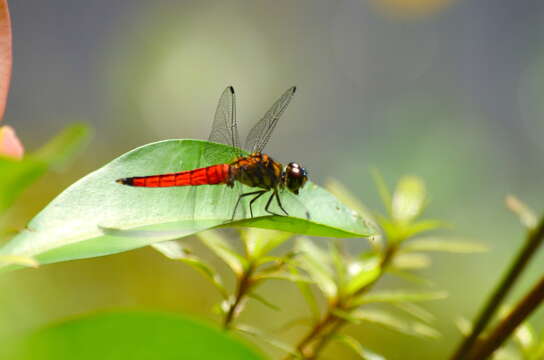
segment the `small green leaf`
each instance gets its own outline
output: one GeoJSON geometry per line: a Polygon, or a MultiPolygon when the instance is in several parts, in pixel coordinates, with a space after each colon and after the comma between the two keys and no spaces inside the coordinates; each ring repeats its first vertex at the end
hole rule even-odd
{"type": "Polygon", "coordinates": [[[403,245],[402,251],[425,251],[429,252],[431,251],[455,253],[469,253],[484,252],[488,250],[488,248],[482,244],[465,241],[454,241],[437,238],[421,238],[412,240],[403,245]]]}
{"type": "Polygon", "coordinates": [[[31,154],[26,155],[22,160],[17,160],[0,157],[0,190],[0,213],[4,211],[13,203],[23,190],[29,186],[41,176],[49,169],[53,167],[59,167],[78,150],[81,148],[88,136],[88,128],[82,125],[74,125],[64,130],[47,144],[37,151],[31,154]]]}
{"type": "Polygon", "coordinates": [[[381,274],[380,262],[378,258],[374,257],[365,261],[360,260],[358,261],[350,262],[348,266],[349,281],[347,283],[344,289],[345,294],[350,295],[355,294],[355,293],[369,284],[373,283],[381,274]]]}
{"type": "Polygon", "coordinates": [[[306,238],[297,239],[295,250],[302,254],[297,258],[300,265],[310,276],[328,299],[332,299],[336,297],[337,293],[337,286],[334,280],[334,274],[330,265],[330,259],[324,251],[318,247],[310,240],[306,238]]]}
{"type": "Polygon", "coordinates": [[[503,346],[495,351],[493,354],[492,360],[525,360],[523,356],[515,349],[513,347],[507,346],[503,346]]]}
{"type": "Polygon", "coordinates": [[[434,315],[424,308],[416,304],[408,302],[401,302],[399,303],[394,303],[394,306],[417,319],[421,320],[425,323],[429,324],[433,323],[436,319],[434,315]]]}
{"type": "Polygon", "coordinates": [[[153,248],[168,258],[174,260],[179,260],[184,258],[188,255],[187,251],[179,241],[175,240],[165,241],[152,244],[151,247],[153,248]]]}
{"type": "Polygon", "coordinates": [[[0,210],[0,214],[9,208],[22,192],[47,171],[47,165],[27,157],[22,160],[18,160],[0,157],[0,210]]]}
{"type": "Polygon", "coordinates": [[[381,174],[377,169],[371,169],[371,175],[377,188],[380,195],[382,201],[389,215],[392,216],[393,211],[392,206],[392,197],[390,191],[389,191],[381,174]]]}
{"type": "Polygon", "coordinates": [[[431,259],[427,255],[418,253],[398,253],[394,258],[392,262],[392,266],[396,269],[407,270],[411,270],[427,268],[431,265],[431,259]]]}
{"type": "Polygon", "coordinates": [[[455,320],[455,324],[457,328],[462,335],[467,336],[471,333],[473,326],[471,322],[471,321],[464,317],[459,317],[455,320]]]}
{"type": "Polygon", "coordinates": [[[336,308],[331,310],[332,313],[337,317],[352,323],[355,324],[360,324],[362,320],[353,314],[352,312],[343,310],[336,308]]]}
{"type": "Polygon", "coordinates": [[[537,337],[536,333],[532,326],[528,322],[524,322],[517,327],[513,334],[513,338],[524,354],[528,355],[532,353],[536,345],[537,337]]]}
{"type": "Polygon", "coordinates": [[[281,256],[264,256],[254,260],[252,262],[255,268],[258,268],[259,272],[264,273],[280,271],[285,269],[296,265],[295,258],[297,255],[293,250],[281,256]]]}
{"type": "Polygon", "coordinates": [[[336,334],[333,339],[345,345],[355,352],[361,359],[366,360],[385,360],[384,357],[369,350],[364,348],[359,341],[354,338],[350,336],[341,334],[336,334]]]}
{"type": "Polygon", "coordinates": [[[356,320],[370,322],[378,324],[407,335],[422,337],[437,338],[441,335],[434,329],[425,324],[418,321],[410,321],[404,320],[385,311],[374,309],[357,309],[350,314],[356,320]]]}
{"type": "Polygon", "coordinates": [[[328,244],[329,250],[330,259],[334,269],[337,287],[341,289],[345,287],[348,279],[348,273],[347,260],[345,257],[345,253],[343,249],[341,244],[337,241],[328,244]]]}
{"type": "Polygon", "coordinates": [[[517,215],[522,225],[523,225],[528,229],[532,229],[536,227],[538,220],[538,218],[532,209],[531,209],[523,202],[516,197],[512,195],[508,195],[506,198],[506,202],[507,206],[513,213],[517,215]]]}
{"type": "MultiPolygon", "coordinates": [[[[0,254],[7,255],[32,256],[42,264],[118,253],[149,245],[155,242],[176,239],[219,226],[268,228],[296,233],[328,237],[365,237],[372,234],[360,216],[342,204],[332,195],[311,182],[307,183],[298,196],[282,191],[282,204],[292,216],[271,216],[264,211],[265,198],[256,202],[253,207],[255,218],[249,218],[248,203],[244,200],[237,214],[238,221],[229,222],[239,193],[225,185],[192,187],[144,188],[126,186],[116,183],[116,179],[133,176],[159,174],[198,168],[211,165],[203,153],[213,152],[217,161],[232,162],[232,148],[224,145],[194,140],[167,140],[140,147],[125,154],[76,182],[57,197],[30,222],[27,230],[22,231],[0,250],[0,254]],[[309,213],[297,213],[303,206],[309,213]]],[[[56,164],[64,158],[50,155],[51,151],[47,149],[39,158],[48,158],[56,164]]],[[[0,173],[4,174],[4,170],[0,163],[0,173]]]]}
{"type": "Polygon", "coordinates": [[[288,344],[273,338],[268,334],[266,334],[260,330],[252,326],[244,324],[238,324],[235,329],[246,334],[256,337],[261,340],[282,351],[291,355],[296,359],[302,359],[300,355],[297,350],[288,344]]]}
{"type": "Polygon", "coordinates": [[[6,350],[6,343],[0,350],[2,359],[19,360],[74,360],[120,359],[143,360],[155,359],[168,360],[213,360],[217,359],[232,360],[264,360],[263,356],[235,336],[195,320],[177,314],[141,311],[118,311],[92,314],[70,319],[56,324],[52,324],[33,332],[6,350]]]}
{"type": "Polygon", "coordinates": [[[294,319],[289,321],[281,326],[273,331],[279,333],[285,332],[292,329],[293,328],[299,326],[303,326],[307,327],[311,326],[316,323],[315,322],[315,318],[296,318],[294,319]]]}
{"type": "Polygon", "coordinates": [[[275,248],[280,245],[293,236],[292,233],[280,231],[254,228],[248,228],[241,231],[241,238],[245,245],[248,256],[251,259],[258,259],[266,255],[275,248]]]}
{"type": "Polygon", "coordinates": [[[420,215],[424,208],[426,201],[426,191],[423,182],[420,178],[413,176],[404,176],[399,181],[393,195],[392,204],[392,218],[397,221],[403,223],[408,223],[410,222],[420,215]]]}
{"type": "Polygon", "coordinates": [[[0,255],[0,264],[4,264],[7,265],[12,264],[24,266],[29,267],[38,267],[39,263],[34,259],[30,257],[19,256],[13,255],[0,255]]]}
{"type": "Polygon", "coordinates": [[[448,225],[442,221],[429,219],[430,220],[423,220],[414,222],[407,225],[403,227],[403,236],[406,238],[412,237],[416,235],[421,233],[439,229],[448,227],[448,225]]]}
{"type": "MultiPolygon", "coordinates": [[[[316,297],[313,292],[310,283],[302,281],[296,281],[296,285],[305,299],[309,307],[311,312],[314,319],[318,319],[320,316],[320,309],[316,297]]],[[[292,266],[289,270],[291,274],[297,277],[301,276],[299,270],[292,266]]]]}
{"type": "Polygon", "coordinates": [[[248,295],[248,297],[252,298],[269,308],[276,311],[280,311],[280,308],[277,306],[273,304],[263,297],[258,294],[254,292],[250,292],[248,295]]]}
{"type": "Polygon", "coordinates": [[[296,274],[289,272],[286,270],[282,270],[278,271],[264,273],[260,273],[254,276],[254,281],[257,282],[263,280],[269,280],[274,279],[279,280],[283,280],[300,283],[301,282],[309,283],[313,283],[312,279],[311,279],[300,274],[296,274]]]}
{"type": "Polygon", "coordinates": [[[89,136],[89,128],[83,124],[77,124],[69,126],[65,129],[32,155],[32,157],[53,167],[57,167],[62,166],[76,155],[80,151],[83,144],[85,143],[89,136]]]}
{"type": "Polygon", "coordinates": [[[442,291],[436,292],[415,292],[407,290],[396,290],[384,291],[377,290],[362,296],[354,303],[360,305],[371,303],[382,303],[417,302],[437,300],[446,298],[448,296],[447,292],[442,291]]]}
{"type": "Polygon", "coordinates": [[[408,271],[404,271],[397,268],[388,267],[387,272],[392,275],[396,276],[402,279],[415,284],[420,285],[432,287],[434,284],[431,280],[408,271]]]}
{"type": "Polygon", "coordinates": [[[168,258],[174,260],[178,260],[187,264],[199,271],[207,277],[217,289],[224,299],[228,298],[228,293],[223,284],[219,275],[215,269],[197,256],[191,254],[191,252],[178,241],[174,240],[156,243],[151,245],[154,249],[158,251],[168,258]]]}
{"type": "Polygon", "coordinates": [[[379,218],[379,223],[387,237],[392,243],[399,243],[421,233],[434,230],[441,228],[446,227],[446,224],[440,221],[434,220],[424,220],[408,223],[395,222],[385,218],[379,218]]]}
{"type": "Polygon", "coordinates": [[[240,276],[248,268],[248,262],[231,247],[227,240],[220,235],[218,231],[210,230],[209,231],[198,233],[197,235],[205,245],[209,248],[229,266],[236,275],[240,276]]]}

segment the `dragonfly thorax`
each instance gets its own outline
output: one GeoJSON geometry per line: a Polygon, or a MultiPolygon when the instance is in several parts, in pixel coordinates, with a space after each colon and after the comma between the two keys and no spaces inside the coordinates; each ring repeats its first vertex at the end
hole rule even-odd
{"type": "Polygon", "coordinates": [[[236,159],[231,165],[231,171],[232,181],[236,180],[247,186],[261,188],[267,190],[275,189],[282,186],[282,173],[283,175],[282,165],[271,158],[267,154],[257,153],[253,153],[248,156],[243,156],[236,159]]]}
{"type": "Polygon", "coordinates": [[[258,153],[252,153],[251,155],[240,157],[230,164],[231,179],[227,184],[232,186],[234,181],[238,181],[245,185],[270,190],[280,188],[285,188],[297,195],[300,190],[308,179],[306,170],[298,164],[293,162],[289,163],[285,168],[278,162],[274,160],[266,154],[258,153]]]}

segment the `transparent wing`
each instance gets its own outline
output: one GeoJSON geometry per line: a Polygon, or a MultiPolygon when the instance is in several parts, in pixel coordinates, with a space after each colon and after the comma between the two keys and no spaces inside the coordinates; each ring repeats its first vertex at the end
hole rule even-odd
{"type": "Polygon", "coordinates": [[[296,91],[296,87],[292,87],[283,93],[283,94],[266,113],[262,119],[251,129],[246,140],[245,149],[251,152],[261,152],[267,143],[276,125],[281,116],[284,112],[296,91]]]}
{"type": "Polygon", "coordinates": [[[236,116],[236,102],[235,93],[233,87],[229,85],[223,92],[220,98],[216,111],[211,132],[208,139],[210,141],[226,144],[232,146],[236,149],[240,148],[239,134],[238,132],[236,116]]]}

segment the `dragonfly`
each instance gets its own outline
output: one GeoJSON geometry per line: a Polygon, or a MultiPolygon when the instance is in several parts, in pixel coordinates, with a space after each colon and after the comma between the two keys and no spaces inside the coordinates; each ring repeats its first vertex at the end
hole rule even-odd
{"type": "Polygon", "coordinates": [[[216,109],[209,141],[230,145],[234,159],[228,163],[223,163],[195,169],[163,174],[128,177],[116,180],[116,182],[128,186],[150,188],[157,188],[187,186],[218,185],[226,185],[232,189],[239,183],[256,189],[239,195],[231,217],[231,222],[235,219],[236,211],[242,199],[252,196],[249,205],[251,218],[253,218],[253,205],[262,195],[269,194],[264,210],[271,215],[281,215],[272,211],[270,207],[274,199],[279,207],[285,215],[290,215],[283,207],[280,197],[280,192],[285,189],[297,196],[308,179],[308,172],[299,163],[291,162],[285,166],[274,160],[268,155],[262,152],[268,142],[277,123],[292,99],[296,91],[296,87],[292,87],[286,90],[249,132],[244,147],[251,155],[243,155],[240,144],[236,114],[236,98],[234,88],[230,86],[223,91],[216,109]]]}

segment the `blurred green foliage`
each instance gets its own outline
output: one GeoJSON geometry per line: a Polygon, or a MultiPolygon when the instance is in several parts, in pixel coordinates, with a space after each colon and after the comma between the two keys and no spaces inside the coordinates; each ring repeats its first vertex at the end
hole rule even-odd
{"type": "MultiPolygon", "coordinates": [[[[421,312],[414,302],[442,299],[448,294],[440,291],[415,291],[398,289],[373,293],[373,286],[386,274],[407,274],[411,277],[416,277],[411,271],[428,267],[431,261],[423,252],[427,251],[466,252],[478,252],[483,250],[480,245],[467,242],[450,242],[447,238],[436,236],[433,241],[421,238],[424,233],[438,229],[443,225],[439,221],[419,219],[428,201],[425,186],[420,178],[412,176],[402,177],[398,182],[394,192],[390,192],[378,172],[374,170],[374,177],[386,211],[386,215],[368,211],[350,192],[337,181],[328,183],[331,191],[363,211],[375,227],[376,233],[370,240],[373,245],[370,250],[366,250],[354,256],[345,251],[341,243],[329,245],[328,251],[321,249],[308,238],[299,238],[294,251],[300,254],[297,258],[300,267],[305,270],[316,284],[327,301],[325,309],[318,313],[307,335],[303,336],[296,347],[298,353],[304,358],[314,358],[328,343],[339,339],[366,359],[361,349],[366,349],[356,339],[340,332],[346,323],[372,322],[402,333],[415,336],[434,338],[439,337],[440,333],[431,327],[428,320],[420,316],[421,312]],[[388,310],[367,306],[378,303],[398,306],[410,315],[411,319],[404,319],[388,310]],[[417,244],[410,248],[411,243],[417,244]]],[[[299,284],[312,308],[316,307],[314,299],[306,284],[299,284]]]]}
{"type": "Polygon", "coordinates": [[[147,360],[156,359],[172,360],[181,358],[189,360],[214,359],[236,360],[241,359],[255,360],[264,359],[257,352],[234,337],[204,324],[177,314],[139,311],[114,311],[103,313],[93,314],[64,321],[38,330],[9,347],[4,346],[1,351],[5,359],[18,360],[58,360],[79,359],[83,360],[100,359],[108,360],[119,359],[147,360]]]}
{"type": "Polygon", "coordinates": [[[0,192],[0,214],[8,209],[21,193],[47,171],[51,169],[58,168],[74,157],[75,153],[79,151],[88,138],[88,127],[84,125],[74,125],[64,130],[40,149],[30,154],[26,154],[22,160],[18,160],[0,157],[0,192]]]}

